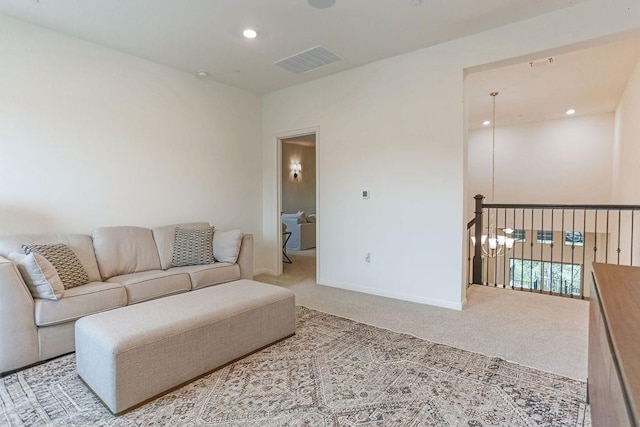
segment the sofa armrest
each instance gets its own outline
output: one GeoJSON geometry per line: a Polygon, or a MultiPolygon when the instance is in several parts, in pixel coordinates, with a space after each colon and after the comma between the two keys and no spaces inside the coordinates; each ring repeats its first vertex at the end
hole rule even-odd
{"type": "Polygon", "coordinates": [[[282,217],[281,219],[282,223],[286,225],[287,229],[287,231],[293,231],[298,226],[299,222],[298,223],[298,218],[294,218],[282,217]]]}
{"type": "Polygon", "coordinates": [[[299,224],[300,234],[299,249],[304,250],[316,247],[316,223],[306,223],[304,224],[299,224]]]}
{"type": "Polygon", "coordinates": [[[38,333],[34,317],[34,301],[15,264],[0,255],[0,374],[26,366],[39,361],[38,333]]]}
{"type": "Polygon", "coordinates": [[[237,263],[240,268],[240,273],[241,279],[253,279],[253,234],[244,234],[242,240],[239,254],[237,259],[237,263]]]}

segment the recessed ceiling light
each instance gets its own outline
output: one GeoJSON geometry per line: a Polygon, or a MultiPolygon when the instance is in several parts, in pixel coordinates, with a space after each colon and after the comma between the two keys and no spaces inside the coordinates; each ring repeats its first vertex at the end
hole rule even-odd
{"type": "Polygon", "coordinates": [[[253,39],[257,37],[257,31],[249,28],[250,29],[246,29],[243,31],[243,35],[245,38],[252,39],[253,39]]]}
{"type": "Polygon", "coordinates": [[[208,76],[210,74],[206,71],[204,70],[201,70],[197,71],[197,76],[203,78],[208,76]]]}
{"type": "Polygon", "coordinates": [[[322,9],[328,8],[334,5],[335,4],[335,0],[308,0],[309,5],[310,5],[315,8],[322,9]]]}
{"type": "Polygon", "coordinates": [[[489,120],[485,120],[482,124],[485,126],[487,126],[491,124],[491,121],[489,120]]]}
{"type": "Polygon", "coordinates": [[[422,5],[423,1],[421,0],[410,0],[410,5],[416,7],[422,5]]]}
{"type": "Polygon", "coordinates": [[[570,109],[566,111],[567,116],[568,115],[571,115],[575,114],[576,110],[574,109],[570,109]]]}

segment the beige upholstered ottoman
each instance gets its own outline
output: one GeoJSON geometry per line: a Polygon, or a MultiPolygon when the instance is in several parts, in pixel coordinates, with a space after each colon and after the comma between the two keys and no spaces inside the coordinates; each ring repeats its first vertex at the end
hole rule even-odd
{"type": "Polygon", "coordinates": [[[290,290],[249,280],[240,280],[91,315],[77,321],[75,333],[77,370],[79,375],[112,412],[118,414],[225,364],[295,333],[295,296],[290,290]]]}

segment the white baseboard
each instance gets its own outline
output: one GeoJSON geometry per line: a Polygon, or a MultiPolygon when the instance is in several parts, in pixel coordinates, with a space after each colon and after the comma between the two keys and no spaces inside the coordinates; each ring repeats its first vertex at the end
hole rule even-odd
{"type": "Polygon", "coordinates": [[[254,272],[254,276],[257,275],[264,274],[276,276],[276,272],[270,269],[263,268],[261,269],[255,269],[254,272]]]}
{"type": "Polygon", "coordinates": [[[406,301],[429,305],[461,311],[466,301],[466,299],[460,302],[451,301],[431,298],[419,297],[412,295],[397,292],[385,291],[335,282],[318,279],[317,284],[357,292],[396,299],[406,301]]]}

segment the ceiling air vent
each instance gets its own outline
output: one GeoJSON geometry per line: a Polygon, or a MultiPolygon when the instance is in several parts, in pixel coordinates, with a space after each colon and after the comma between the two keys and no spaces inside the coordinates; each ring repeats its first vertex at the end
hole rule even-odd
{"type": "Polygon", "coordinates": [[[341,60],[343,59],[335,54],[320,46],[315,47],[276,62],[274,64],[297,74],[304,73],[341,60]]]}

